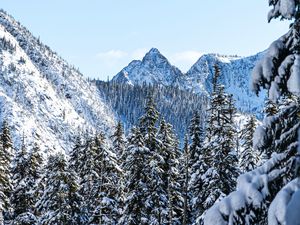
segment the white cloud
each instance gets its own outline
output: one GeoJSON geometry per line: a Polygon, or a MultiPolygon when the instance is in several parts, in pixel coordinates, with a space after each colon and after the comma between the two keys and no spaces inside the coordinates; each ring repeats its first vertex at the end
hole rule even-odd
{"type": "Polygon", "coordinates": [[[203,54],[201,52],[197,51],[182,51],[184,52],[175,53],[173,56],[174,60],[179,61],[184,61],[194,63],[197,59],[198,61],[199,57],[203,54]]]}
{"type": "Polygon", "coordinates": [[[182,68],[182,69],[187,70],[204,54],[199,51],[196,51],[190,50],[188,51],[178,52],[170,56],[170,61],[175,65],[182,68]]]}
{"type": "Polygon", "coordinates": [[[127,56],[129,54],[125,52],[120,50],[108,50],[110,51],[102,52],[101,52],[97,54],[97,58],[103,59],[106,60],[116,60],[121,59],[127,56]]]}

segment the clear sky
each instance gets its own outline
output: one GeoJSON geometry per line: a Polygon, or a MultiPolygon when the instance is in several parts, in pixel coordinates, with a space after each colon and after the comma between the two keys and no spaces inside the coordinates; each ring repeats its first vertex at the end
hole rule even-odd
{"type": "Polygon", "coordinates": [[[287,22],[273,21],[267,24],[268,0],[135,0],[19,0],[2,0],[1,7],[27,27],[35,36],[39,36],[41,40],[69,62],[79,68],[85,76],[106,79],[113,76],[134,59],[140,59],[152,47],[156,47],[175,65],[185,72],[203,53],[235,54],[243,56],[254,54],[267,48],[270,43],[282,35],[288,30],[287,22]]]}

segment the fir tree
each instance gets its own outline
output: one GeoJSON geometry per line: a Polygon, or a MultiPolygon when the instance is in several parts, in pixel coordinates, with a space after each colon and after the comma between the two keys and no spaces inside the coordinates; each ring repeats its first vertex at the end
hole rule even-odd
{"type": "Polygon", "coordinates": [[[190,200],[189,202],[191,210],[190,217],[193,222],[199,213],[203,211],[201,210],[202,206],[202,201],[200,200],[202,197],[201,190],[202,192],[202,183],[201,179],[203,174],[207,168],[204,163],[203,154],[204,136],[204,132],[201,123],[199,114],[196,112],[193,117],[191,121],[190,127],[190,131],[191,143],[189,149],[189,157],[188,161],[189,165],[189,170],[190,175],[188,183],[189,183],[188,188],[190,196],[189,198],[190,200]]]}
{"type": "Polygon", "coordinates": [[[13,177],[13,189],[11,201],[12,205],[14,209],[14,224],[19,224],[21,219],[30,221],[34,221],[35,215],[35,205],[39,195],[37,191],[39,182],[41,177],[41,168],[43,160],[40,154],[40,150],[36,143],[31,152],[32,153],[28,153],[23,139],[23,143],[21,148],[18,152],[15,158],[14,162],[14,166],[12,171],[13,177]]]}
{"type": "Polygon", "coordinates": [[[107,150],[104,140],[104,136],[100,134],[95,140],[96,157],[95,159],[96,163],[95,168],[98,175],[98,183],[96,180],[94,190],[98,190],[94,195],[94,201],[93,204],[97,205],[93,212],[92,216],[90,220],[90,224],[110,224],[112,225],[117,224],[120,216],[120,209],[122,198],[119,185],[119,180],[122,176],[122,171],[117,165],[117,160],[114,154],[107,150]]]}
{"type": "Polygon", "coordinates": [[[165,224],[165,223],[174,224],[181,224],[182,220],[182,208],[183,204],[182,197],[180,190],[180,186],[179,179],[180,181],[179,170],[179,160],[180,154],[177,145],[177,141],[170,124],[166,123],[164,119],[162,119],[160,124],[159,131],[157,137],[158,144],[156,149],[152,154],[150,163],[152,188],[154,190],[152,195],[153,199],[153,210],[154,208],[152,223],[165,224]]]}
{"type": "Polygon", "coordinates": [[[124,174],[122,166],[124,159],[124,155],[127,144],[127,140],[126,139],[121,121],[120,120],[115,128],[115,131],[112,136],[111,135],[113,145],[112,150],[116,155],[116,158],[118,166],[122,169],[122,172],[119,173],[118,184],[117,183],[118,188],[119,204],[120,209],[121,209],[125,206],[123,206],[124,200],[124,184],[125,186],[124,174]]]}
{"type": "Polygon", "coordinates": [[[145,138],[145,142],[146,146],[147,147],[151,150],[155,148],[156,143],[155,138],[157,131],[156,124],[158,120],[159,116],[159,112],[157,111],[156,106],[154,102],[154,100],[152,96],[149,96],[147,100],[146,106],[144,110],[146,110],[145,111],[144,115],[140,118],[140,129],[145,138]]]}
{"type": "Polygon", "coordinates": [[[115,128],[115,131],[111,137],[112,138],[113,146],[113,151],[117,156],[119,163],[121,160],[121,158],[124,152],[126,145],[126,141],[124,133],[123,128],[121,121],[120,120],[115,128]]]}
{"type": "Polygon", "coordinates": [[[148,213],[149,205],[153,205],[146,200],[149,195],[151,185],[149,181],[149,170],[148,166],[150,162],[151,153],[149,149],[145,145],[143,136],[138,128],[133,128],[130,135],[129,140],[129,144],[125,152],[125,159],[123,167],[125,171],[125,190],[126,190],[124,207],[122,215],[119,224],[126,225],[131,225],[150,224],[150,219],[148,213]]]}
{"type": "Polygon", "coordinates": [[[235,186],[238,173],[238,162],[236,148],[235,134],[236,132],[233,120],[236,111],[234,107],[232,96],[225,93],[223,86],[219,84],[217,78],[220,76],[218,67],[216,66],[215,80],[211,102],[209,113],[210,112],[207,123],[207,143],[203,150],[202,160],[199,164],[200,168],[207,165],[208,169],[201,169],[206,172],[202,176],[202,189],[203,191],[200,195],[203,202],[202,206],[207,209],[214,204],[214,202],[231,192],[235,186]]]}
{"type": "Polygon", "coordinates": [[[247,122],[244,128],[241,132],[241,134],[240,138],[243,140],[242,144],[243,150],[240,156],[240,167],[244,173],[245,172],[246,172],[254,169],[259,161],[259,157],[257,152],[253,150],[253,137],[256,127],[256,120],[254,116],[251,116],[249,120],[247,122]]]}
{"type": "Polygon", "coordinates": [[[73,148],[71,152],[70,153],[69,165],[71,169],[75,171],[75,172],[79,174],[81,169],[82,169],[85,158],[84,160],[84,146],[82,142],[82,140],[80,136],[77,136],[75,140],[75,143],[73,148]]]}
{"type": "Polygon", "coordinates": [[[13,154],[13,147],[9,129],[8,125],[6,121],[4,121],[2,125],[0,140],[0,223],[4,223],[4,219],[8,219],[11,213],[11,211],[10,198],[12,189],[11,172],[11,162],[13,154]]]}
{"type": "Polygon", "coordinates": [[[36,206],[41,216],[39,220],[39,224],[84,224],[81,217],[81,207],[82,197],[78,194],[79,186],[77,182],[78,178],[75,173],[71,170],[69,170],[67,163],[64,156],[60,153],[49,157],[48,163],[46,168],[45,179],[46,183],[40,200],[38,201],[36,206]]]}
{"type": "Polygon", "coordinates": [[[189,167],[192,167],[196,162],[199,158],[201,154],[202,149],[204,140],[204,133],[202,125],[200,120],[200,116],[198,112],[195,112],[193,117],[191,120],[189,130],[190,128],[190,132],[191,144],[189,150],[190,148],[190,157],[189,162],[191,166],[189,167]]]}
{"type": "Polygon", "coordinates": [[[182,168],[181,166],[182,172],[182,181],[183,189],[182,187],[183,203],[183,220],[182,224],[185,225],[189,224],[190,223],[189,219],[190,211],[190,198],[188,189],[189,185],[189,179],[190,175],[189,166],[189,160],[190,156],[188,139],[187,135],[186,135],[184,143],[183,153],[181,163],[182,161],[182,168]]]}
{"type": "Polygon", "coordinates": [[[18,152],[14,160],[14,166],[12,170],[13,178],[12,176],[13,184],[13,189],[12,194],[11,203],[14,209],[14,214],[15,217],[21,214],[29,211],[28,207],[30,206],[29,201],[27,181],[28,171],[28,155],[24,142],[23,143],[21,148],[18,152]]]}

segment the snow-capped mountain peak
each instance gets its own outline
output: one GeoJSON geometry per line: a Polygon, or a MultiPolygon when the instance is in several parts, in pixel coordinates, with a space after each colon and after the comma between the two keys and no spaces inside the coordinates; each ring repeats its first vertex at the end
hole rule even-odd
{"type": "Polygon", "coordinates": [[[160,53],[158,49],[152,48],[146,54],[141,61],[139,60],[134,60],[126,67],[115,76],[112,81],[115,82],[123,82],[133,84],[141,84],[143,83],[154,84],[173,85],[175,82],[176,84],[183,74],[179,69],[171,65],[167,58],[160,53]]]}
{"type": "Polygon", "coordinates": [[[133,61],[113,78],[112,81],[117,82],[135,84],[140,84],[144,83],[153,84],[160,84],[166,86],[176,86],[183,90],[188,90],[192,92],[209,96],[212,89],[212,79],[214,72],[214,65],[218,64],[221,70],[221,76],[219,81],[225,86],[227,92],[231,93],[236,101],[239,109],[244,112],[251,112],[261,114],[262,109],[264,102],[264,93],[259,97],[252,93],[249,87],[250,81],[250,74],[256,63],[261,57],[263,53],[260,53],[250,57],[228,56],[217,54],[203,54],[185,75],[177,68],[171,65],[167,59],[156,48],[152,48],[145,56],[142,61],[133,61]]]}

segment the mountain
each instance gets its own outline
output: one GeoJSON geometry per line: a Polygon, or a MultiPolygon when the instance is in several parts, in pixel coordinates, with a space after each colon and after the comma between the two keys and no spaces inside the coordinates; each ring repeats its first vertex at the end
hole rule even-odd
{"type": "Polygon", "coordinates": [[[263,107],[264,105],[265,95],[263,92],[260,96],[256,96],[255,93],[250,90],[251,73],[256,63],[263,55],[263,53],[259,53],[255,55],[247,57],[225,56],[214,54],[207,54],[200,57],[199,59],[186,74],[186,77],[183,88],[191,90],[197,93],[211,93],[212,89],[212,83],[214,72],[213,66],[217,64],[221,71],[221,75],[218,81],[225,86],[226,92],[232,94],[236,102],[236,106],[240,111],[248,113],[254,113],[261,117],[263,107]]]}
{"type": "Polygon", "coordinates": [[[42,151],[47,154],[56,151],[69,151],[72,147],[75,136],[83,132],[91,132],[102,131],[106,133],[110,133],[111,128],[114,124],[113,114],[110,110],[99,97],[98,89],[92,84],[87,81],[79,71],[69,64],[38,39],[33,36],[30,32],[12,17],[2,10],[0,12],[0,124],[6,119],[11,128],[13,139],[18,148],[20,145],[20,141],[24,135],[25,144],[30,145],[36,142],[40,146],[42,151]]]}
{"type": "Polygon", "coordinates": [[[166,86],[170,86],[179,85],[179,82],[183,75],[183,73],[176,67],[171,65],[167,59],[167,58],[162,55],[156,48],[152,48],[144,57],[141,61],[137,60],[132,61],[128,66],[123,69],[115,76],[114,76],[112,80],[113,82],[135,84],[140,84],[140,85],[144,83],[149,84],[162,84],[166,86]]]}
{"type": "Polygon", "coordinates": [[[145,83],[155,85],[160,84],[166,86],[175,86],[182,90],[186,90],[198,94],[209,96],[212,89],[212,79],[214,72],[214,65],[218,64],[221,70],[220,82],[224,85],[227,92],[233,94],[238,109],[243,112],[248,113],[256,113],[260,118],[262,115],[262,110],[264,103],[264,94],[262,94],[258,97],[250,90],[249,86],[250,82],[251,72],[258,60],[262,57],[263,53],[259,53],[253,56],[248,57],[226,56],[215,54],[206,54],[200,57],[198,61],[194,64],[188,72],[184,74],[178,69],[170,64],[168,61],[157,49],[153,48],[145,56],[142,61],[136,60],[132,62],[118,73],[111,81],[115,82],[133,84],[140,84],[145,83]]]}

